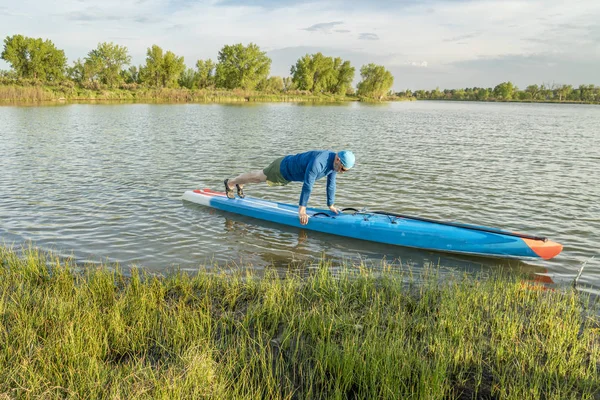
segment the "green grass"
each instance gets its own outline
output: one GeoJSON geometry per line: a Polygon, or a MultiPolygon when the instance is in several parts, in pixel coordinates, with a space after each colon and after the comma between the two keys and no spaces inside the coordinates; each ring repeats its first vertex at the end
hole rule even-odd
{"type": "Polygon", "coordinates": [[[465,277],[442,282],[433,270],[416,280],[391,272],[375,273],[361,266],[334,275],[326,261],[321,263],[309,277],[282,276],[270,270],[260,278],[247,271],[230,274],[200,271],[193,277],[178,273],[159,278],[134,269],[130,277],[116,269],[90,266],[81,270],[72,263],[26,248],[22,254],[0,246],[0,398],[91,398],[340,399],[440,399],[444,398],[553,399],[595,399],[600,395],[600,334],[597,317],[589,317],[577,292],[544,290],[503,275],[483,280],[465,277]]]}
{"type": "Polygon", "coordinates": [[[209,89],[198,89],[192,90],[184,88],[172,89],[167,88],[159,89],[140,86],[129,89],[108,89],[104,88],[88,89],[73,85],[63,84],[46,85],[38,84],[27,85],[5,84],[0,84],[0,102],[38,102],[61,101],[126,101],[149,102],[164,102],[175,103],[179,102],[198,103],[229,103],[252,102],[325,102],[356,101],[358,97],[321,94],[313,94],[301,91],[294,91],[278,93],[272,93],[256,91],[209,89]]]}

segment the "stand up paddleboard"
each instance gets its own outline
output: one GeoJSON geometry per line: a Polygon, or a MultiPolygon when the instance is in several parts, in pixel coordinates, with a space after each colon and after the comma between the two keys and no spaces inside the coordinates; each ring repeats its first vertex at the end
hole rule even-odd
{"type": "Polygon", "coordinates": [[[354,209],[344,209],[345,213],[335,214],[329,210],[308,208],[309,221],[308,225],[301,225],[298,218],[298,206],[249,197],[229,199],[224,192],[219,192],[208,189],[185,191],[183,200],[225,211],[272,222],[330,234],[388,244],[430,250],[490,257],[513,258],[550,259],[558,255],[562,250],[563,246],[544,237],[522,234],[489,227],[441,221],[424,218],[378,211],[361,211],[354,209]]]}

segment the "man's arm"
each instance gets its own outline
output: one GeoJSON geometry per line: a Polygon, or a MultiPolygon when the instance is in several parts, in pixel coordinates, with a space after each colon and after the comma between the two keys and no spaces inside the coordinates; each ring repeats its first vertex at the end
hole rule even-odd
{"type": "Polygon", "coordinates": [[[337,173],[334,171],[327,176],[327,204],[330,209],[334,205],[335,201],[336,183],[336,179],[337,173]]]}
{"type": "Polygon", "coordinates": [[[318,173],[318,167],[313,159],[308,165],[305,172],[302,190],[299,201],[299,205],[305,207],[307,206],[309,198],[311,194],[313,186],[316,180],[318,173]]]}
{"type": "Polygon", "coordinates": [[[298,212],[300,221],[302,225],[306,225],[308,222],[308,216],[306,213],[306,207],[315,181],[318,173],[318,166],[313,159],[308,165],[305,173],[302,190],[300,197],[299,204],[299,210],[298,212]]]}

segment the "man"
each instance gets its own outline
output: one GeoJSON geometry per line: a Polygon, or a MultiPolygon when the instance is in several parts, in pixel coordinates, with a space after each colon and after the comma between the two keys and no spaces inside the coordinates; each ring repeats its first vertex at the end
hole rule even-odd
{"type": "Polygon", "coordinates": [[[245,184],[265,182],[270,186],[286,185],[293,180],[303,182],[302,192],[300,196],[298,216],[301,224],[304,225],[308,223],[308,217],[306,209],[313,185],[316,180],[327,176],[327,205],[332,212],[340,213],[334,204],[337,173],[343,173],[353,167],[355,162],[355,155],[350,151],[341,151],[337,153],[330,151],[310,151],[308,152],[285,156],[277,159],[264,169],[241,174],[233,179],[228,179],[224,181],[227,197],[233,199],[234,195],[233,187],[237,188],[238,197],[244,198],[243,188],[245,184]]]}

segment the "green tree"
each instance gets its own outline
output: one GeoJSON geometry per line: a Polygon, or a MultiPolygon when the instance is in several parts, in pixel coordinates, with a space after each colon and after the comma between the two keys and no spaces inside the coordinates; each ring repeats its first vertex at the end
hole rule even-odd
{"type": "Polygon", "coordinates": [[[284,88],[283,86],[283,91],[296,90],[297,88],[296,84],[293,81],[292,77],[287,76],[289,77],[283,77],[283,82],[284,88]]]}
{"type": "Polygon", "coordinates": [[[184,87],[189,89],[193,89],[197,86],[198,76],[197,72],[193,69],[191,68],[187,68],[180,76],[178,80],[178,83],[180,87],[184,87]]]}
{"type": "Polygon", "coordinates": [[[463,89],[458,89],[454,91],[453,95],[453,99],[458,100],[463,100],[467,98],[467,95],[465,90],[463,89]]]}
{"type": "Polygon", "coordinates": [[[210,59],[206,60],[198,60],[196,64],[198,81],[196,86],[201,89],[213,86],[215,85],[215,70],[216,66],[214,62],[210,59]]]}
{"type": "Polygon", "coordinates": [[[177,57],[172,51],[167,51],[164,56],[163,60],[162,69],[162,86],[170,88],[171,87],[177,87],[179,76],[185,71],[184,56],[177,57]]]}
{"type": "Polygon", "coordinates": [[[66,72],[68,78],[79,84],[81,84],[85,81],[86,77],[85,68],[84,64],[81,59],[76,60],[78,61],[74,61],[74,62],[72,67],[67,67],[66,72]]]}
{"type": "Polygon", "coordinates": [[[143,83],[145,83],[153,87],[159,87],[161,83],[161,74],[163,54],[163,49],[156,45],[151,46],[153,47],[147,49],[147,53],[146,62],[145,66],[141,67],[140,72],[140,77],[143,83]]]}
{"type": "Polygon", "coordinates": [[[321,52],[311,55],[307,54],[299,59],[295,65],[291,67],[292,80],[298,89],[310,91],[314,93],[318,93],[327,91],[337,83],[334,68],[334,62],[332,58],[324,56],[321,52]]]}
{"type": "Polygon", "coordinates": [[[245,47],[241,43],[233,45],[225,45],[218,54],[218,60],[215,77],[217,86],[229,89],[240,88],[247,90],[251,90],[255,89],[259,82],[267,78],[270,71],[271,59],[267,57],[265,52],[260,51],[260,47],[252,43],[245,47]]]}
{"type": "Polygon", "coordinates": [[[372,63],[361,67],[360,71],[362,80],[357,84],[358,95],[370,98],[379,99],[383,98],[390,90],[393,84],[394,79],[391,73],[385,69],[386,68],[372,63]]]}
{"type": "Polygon", "coordinates": [[[510,81],[508,82],[504,82],[498,85],[493,89],[493,93],[495,97],[504,100],[508,100],[512,99],[515,89],[512,83],[510,81]]]}
{"type": "Polygon", "coordinates": [[[296,64],[291,67],[292,81],[295,86],[300,90],[307,90],[312,91],[314,84],[314,75],[312,71],[312,66],[311,64],[312,58],[308,53],[306,55],[297,60],[296,64]]]}
{"type": "Polygon", "coordinates": [[[284,89],[284,82],[282,77],[276,76],[272,76],[267,79],[260,82],[257,87],[258,90],[263,91],[270,93],[281,93],[284,89]]]}
{"type": "Polygon", "coordinates": [[[99,43],[97,48],[89,52],[85,60],[84,65],[86,70],[85,77],[92,80],[97,80],[111,88],[117,86],[122,82],[121,71],[125,65],[129,64],[131,60],[126,47],[104,42],[105,43],[99,43]]]}
{"type": "Polygon", "coordinates": [[[559,97],[559,101],[561,101],[566,100],[571,93],[573,89],[572,90],[572,85],[562,85],[557,89],[557,93],[559,97]]]}
{"type": "Polygon", "coordinates": [[[130,66],[129,68],[121,71],[121,76],[125,82],[129,84],[136,83],[136,84],[140,83],[139,69],[135,66],[130,66]]]}
{"type": "Polygon", "coordinates": [[[156,45],[151,46],[153,47],[147,49],[146,65],[140,68],[140,78],[142,82],[154,87],[173,87],[177,86],[179,77],[185,70],[184,58],[177,56],[169,50],[164,54],[163,49],[156,45]]]}
{"type": "Polygon", "coordinates": [[[11,37],[6,37],[4,41],[4,48],[0,57],[10,64],[20,78],[29,78],[38,79],[44,81],[55,81],[64,78],[67,60],[63,50],[57,49],[51,41],[26,37],[22,35],[14,35],[11,37]]]}
{"type": "Polygon", "coordinates": [[[540,87],[540,92],[539,96],[542,100],[546,100],[552,97],[552,91],[547,85],[543,84],[540,87]]]}
{"type": "Polygon", "coordinates": [[[593,101],[594,99],[594,94],[596,90],[595,85],[591,84],[593,85],[580,85],[579,88],[579,99],[582,101],[593,101]]]}
{"type": "Polygon", "coordinates": [[[529,93],[532,99],[534,100],[539,99],[540,95],[541,94],[540,89],[537,84],[533,84],[535,85],[530,85],[526,87],[525,92],[529,93]]]}
{"type": "Polygon", "coordinates": [[[340,58],[327,57],[319,52],[312,55],[307,54],[296,61],[296,64],[291,67],[292,81],[298,89],[310,91],[314,93],[321,93],[325,92],[335,94],[345,94],[349,89],[354,78],[355,69],[351,65],[349,61],[344,61],[340,58]]]}
{"type": "Polygon", "coordinates": [[[334,71],[334,77],[329,88],[329,92],[331,93],[340,95],[345,94],[350,87],[354,78],[355,70],[351,65],[349,61],[344,61],[339,57],[334,59],[333,67],[334,71]]]}

